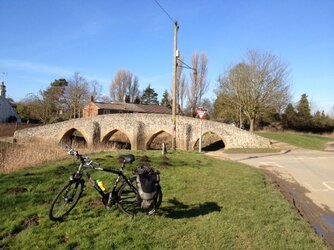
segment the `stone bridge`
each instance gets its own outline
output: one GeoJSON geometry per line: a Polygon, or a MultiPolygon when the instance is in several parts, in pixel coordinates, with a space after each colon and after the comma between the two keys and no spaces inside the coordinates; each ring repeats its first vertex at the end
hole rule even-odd
{"type": "MultiPolygon", "coordinates": [[[[153,114],[144,114],[133,113],[129,114],[112,114],[96,116],[97,117],[75,119],[53,124],[19,130],[14,133],[14,141],[19,143],[36,142],[46,142],[56,144],[68,142],[75,131],[78,131],[84,138],[88,146],[92,146],[101,143],[107,143],[113,134],[120,132],[126,135],[131,145],[131,149],[136,150],[142,150],[149,149],[151,143],[159,134],[166,132],[171,138],[173,131],[173,127],[171,115],[153,114]]],[[[269,140],[233,126],[226,124],[207,120],[203,120],[202,131],[202,135],[209,133],[214,134],[223,141],[225,148],[269,148],[270,144],[269,140]]],[[[176,148],[184,150],[193,150],[198,143],[200,130],[200,120],[193,118],[182,116],[176,116],[176,148]]]]}

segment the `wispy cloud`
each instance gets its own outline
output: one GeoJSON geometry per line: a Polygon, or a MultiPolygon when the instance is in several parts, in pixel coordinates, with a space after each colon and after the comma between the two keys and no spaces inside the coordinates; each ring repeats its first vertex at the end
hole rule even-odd
{"type": "Polygon", "coordinates": [[[22,71],[40,73],[45,74],[60,75],[65,76],[72,75],[73,71],[68,70],[57,66],[55,66],[44,64],[36,63],[28,61],[16,60],[15,59],[3,60],[0,59],[0,67],[2,70],[9,71],[22,71]]]}

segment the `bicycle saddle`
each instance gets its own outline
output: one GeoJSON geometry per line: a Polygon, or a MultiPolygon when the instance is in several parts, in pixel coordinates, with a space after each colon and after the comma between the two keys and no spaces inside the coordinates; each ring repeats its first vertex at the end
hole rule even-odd
{"type": "Polygon", "coordinates": [[[121,159],[126,163],[131,163],[135,161],[135,156],[131,154],[126,154],[128,155],[120,155],[119,158],[121,159]]]}

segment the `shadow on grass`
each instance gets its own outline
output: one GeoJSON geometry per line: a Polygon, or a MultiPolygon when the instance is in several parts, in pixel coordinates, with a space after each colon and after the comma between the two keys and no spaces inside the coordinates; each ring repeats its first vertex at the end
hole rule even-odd
{"type": "Polygon", "coordinates": [[[216,202],[206,202],[202,204],[192,205],[187,205],[181,202],[174,198],[167,201],[169,206],[165,206],[158,209],[166,217],[176,219],[189,218],[201,216],[214,212],[219,212],[222,210],[221,209],[216,202]]]}

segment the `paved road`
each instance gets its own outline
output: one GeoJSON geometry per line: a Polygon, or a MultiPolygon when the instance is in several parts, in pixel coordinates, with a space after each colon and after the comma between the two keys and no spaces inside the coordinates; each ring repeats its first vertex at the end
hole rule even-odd
{"type": "Polygon", "coordinates": [[[334,152],[325,152],[301,149],[291,149],[293,150],[288,150],[283,153],[273,154],[237,154],[211,153],[216,157],[229,159],[240,162],[260,168],[266,168],[271,171],[278,173],[287,180],[296,181],[302,186],[306,188],[310,193],[306,195],[311,198],[316,204],[324,208],[327,208],[334,212],[334,152]]]}

